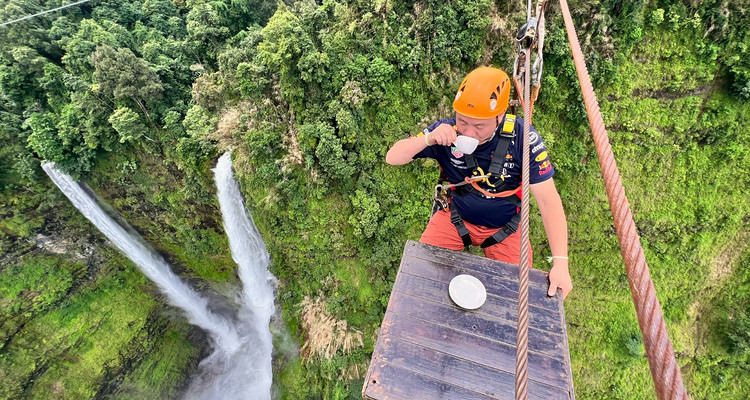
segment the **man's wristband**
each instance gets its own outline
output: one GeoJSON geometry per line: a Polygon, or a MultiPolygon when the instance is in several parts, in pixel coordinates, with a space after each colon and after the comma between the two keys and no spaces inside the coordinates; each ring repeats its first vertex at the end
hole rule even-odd
{"type": "Polygon", "coordinates": [[[566,256],[552,256],[549,258],[554,259],[563,259],[567,260],[570,259],[566,256]]]}
{"type": "Polygon", "coordinates": [[[427,147],[431,146],[428,139],[429,135],[432,132],[428,132],[428,133],[424,135],[424,137],[425,143],[427,147]]]}

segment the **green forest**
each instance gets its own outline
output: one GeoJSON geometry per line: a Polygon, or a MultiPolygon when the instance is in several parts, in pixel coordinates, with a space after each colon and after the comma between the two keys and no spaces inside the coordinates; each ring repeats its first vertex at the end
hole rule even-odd
{"type": "MultiPolygon", "coordinates": [[[[46,159],[90,187],[173,265],[177,273],[199,291],[222,293],[238,279],[223,228],[211,169],[220,155],[230,149],[245,201],[266,243],[278,282],[273,394],[280,399],[361,399],[362,385],[406,241],[418,239],[430,215],[432,189],[440,173],[434,160],[394,167],[384,163],[385,152],[396,141],[419,132],[438,118],[451,117],[453,96],[462,77],[477,66],[489,65],[511,71],[516,51],[515,34],[526,19],[526,1],[282,0],[96,0],[0,27],[0,399],[180,399],[210,346],[206,333],[194,326],[70,204],[39,166],[46,159]]],[[[687,390],[693,399],[748,399],[750,393],[750,3],[724,0],[571,0],[570,7],[687,390]]],[[[655,399],[654,388],[558,3],[549,2],[542,87],[532,120],[547,144],[569,224],[570,268],[574,289],[564,302],[574,384],[578,399],[655,399]]],[[[0,0],[0,24],[64,5],[60,0],[0,0]]],[[[550,254],[538,210],[532,206],[530,228],[535,268],[548,271],[550,254]]]]}

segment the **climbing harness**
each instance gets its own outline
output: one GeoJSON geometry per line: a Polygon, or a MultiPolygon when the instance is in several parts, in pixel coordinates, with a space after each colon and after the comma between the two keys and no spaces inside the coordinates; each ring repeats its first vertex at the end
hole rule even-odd
{"type": "MultiPolygon", "coordinates": [[[[463,242],[465,247],[471,246],[472,242],[467,228],[457,208],[450,206],[451,199],[455,196],[464,196],[473,193],[478,193],[489,198],[502,198],[520,207],[520,200],[516,194],[517,187],[511,187],[504,181],[503,166],[511,142],[515,137],[515,115],[506,113],[503,122],[499,124],[494,134],[499,136],[487,173],[479,166],[473,154],[467,154],[463,156],[468,169],[472,171],[472,175],[465,177],[462,182],[448,184],[438,183],[434,189],[434,198],[432,214],[442,209],[451,213],[451,220],[463,242]],[[485,189],[478,185],[482,182],[490,188],[485,189]]],[[[501,242],[506,238],[517,231],[520,216],[517,212],[511,219],[493,235],[487,238],[479,247],[485,248],[501,242]]]]}
{"type": "MultiPolygon", "coordinates": [[[[439,184],[435,186],[435,193],[434,200],[438,207],[435,211],[441,209],[450,212],[451,216],[451,222],[456,228],[462,240],[465,247],[471,246],[472,242],[468,230],[456,207],[450,207],[450,201],[453,196],[458,196],[465,195],[471,192],[471,188],[495,197],[503,198],[516,206],[520,206],[520,200],[514,191],[509,196],[507,192],[501,193],[492,193],[482,190],[476,183],[488,180],[489,175],[478,175],[470,177],[466,177],[464,181],[454,184],[439,184]]],[[[517,231],[520,218],[520,214],[516,213],[511,219],[493,235],[487,238],[479,247],[486,248],[501,242],[509,236],[517,231]]]]}

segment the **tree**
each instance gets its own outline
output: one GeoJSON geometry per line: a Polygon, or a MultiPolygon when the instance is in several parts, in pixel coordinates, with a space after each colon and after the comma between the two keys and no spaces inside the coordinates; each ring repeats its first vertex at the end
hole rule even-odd
{"type": "Polygon", "coordinates": [[[205,54],[213,58],[221,47],[224,41],[229,36],[230,30],[226,27],[222,26],[220,17],[210,4],[202,4],[194,7],[188,14],[186,18],[187,23],[188,39],[195,51],[199,54],[205,54]]]}
{"type": "Polygon", "coordinates": [[[146,101],[155,101],[160,98],[163,90],[159,76],[148,66],[145,61],[135,56],[129,48],[121,48],[116,50],[109,46],[105,45],[98,48],[90,58],[95,68],[94,75],[98,84],[98,90],[106,95],[111,96],[117,101],[130,100],[134,102],[144,114],[147,120],[151,121],[151,117],[146,107],[146,101]]]}
{"type": "Polygon", "coordinates": [[[32,131],[28,138],[29,146],[43,159],[58,162],[64,161],[64,149],[62,140],[57,134],[54,122],[48,114],[38,113],[34,113],[24,123],[25,127],[30,127],[32,131]]]}
{"type": "Polygon", "coordinates": [[[239,32],[251,25],[256,24],[264,25],[272,15],[276,9],[276,2],[261,0],[216,0],[209,3],[221,18],[221,25],[229,28],[231,34],[239,32]]]}
{"type": "Polygon", "coordinates": [[[38,88],[37,79],[41,78],[44,74],[44,68],[48,61],[32,48],[25,46],[17,46],[9,51],[7,55],[10,59],[8,60],[10,65],[0,65],[0,89],[12,100],[21,105],[28,106],[38,102],[45,102],[45,96],[43,91],[38,88]]]}
{"type": "Polygon", "coordinates": [[[128,107],[120,107],[110,116],[108,120],[114,129],[119,134],[119,143],[135,142],[142,137],[148,128],[141,120],[137,114],[128,107]]]}
{"type": "Polygon", "coordinates": [[[36,112],[31,115],[24,123],[23,128],[30,128],[32,132],[27,138],[28,146],[43,159],[56,162],[64,170],[76,176],[89,171],[96,156],[96,150],[86,145],[80,136],[72,136],[61,137],[58,132],[58,125],[66,122],[55,121],[53,114],[36,112]]]}
{"type": "MultiPolygon", "coordinates": [[[[59,15],[47,14],[0,28],[0,53],[21,46],[29,47],[47,59],[57,62],[62,54],[56,42],[50,40],[48,34],[51,23],[59,15]]],[[[9,0],[0,5],[0,21],[9,21],[51,8],[58,5],[51,1],[39,1],[9,0]]]]}
{"type": "Polygon", "coordinates": [[[319,140],[315,152],[315,154],[323,170],[333,179],[350,180],[356,171],[352,164],[352,159],[356,157],[353,153],[343,150],[341,141],[335,134],[333,129],[329,125],[322,123],[317,124],[319,140]]]}
{"type": "MultiPolygon", "coordinates": [[[[70,72],[82,78],[88,78],[93,71],[93,67],[91,63],[91,57],[97,47],[106,45],[117,48],[128,45],[132,41],[129,37],[122,34],[117,36],[113,33],[120,30],[115,29],[116,24],[110,21],[103,21],[102,25],[92,20],[85,19],[81,21],[79,28],[73,37],[61,39],[65,52],[62,60],[70,72]]],[[[126,31],[125,34],[129,35],[126,31]]]]}

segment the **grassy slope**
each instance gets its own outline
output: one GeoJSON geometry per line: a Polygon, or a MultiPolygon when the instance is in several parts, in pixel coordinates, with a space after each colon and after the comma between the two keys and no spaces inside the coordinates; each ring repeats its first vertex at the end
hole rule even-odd
{"type": "MultiPolygon", "coordinates": [[[[750,211],[745,166],[750,164],[749,150],[741,144],[747,140],[750,104],[728,97],[714,79],[716,72],[711,60],[701,59],[688,33],[656,30],[636,46],[629,58],[618,67],[620,80],[602,84],[597,93],[615,154],[678,359],[683,368],[688,389],[697,398],[746,398],[750,390],[750,376],[736,368],[727,373],[732,379],[706,384],[718,373],[705,366],[737,359],[716,343],[708,343],[698,332],[715,330],[708,317],[725,297],[715,295],[731,288],[735,282],[730,279],[719,282],[708,278],[718,268],[736,269],[739,259],[718,260],[721,249],[729,246],[746,247],[747,243],[732,239],[740,232],[748,232],[748,221],[744,218],[750,211]]],[[[569,219],[572,272],[575,290],[566,302],[574,377],[578,398],[642,399],[655,397],[631,298],[591,140],[571,130],[565,133],[566,124],[541,112],[536,124],[542,132],[560,132],[552,149],[557,167],[557,179],[569,219]]]]}
{"type": "MultiPolygon", "coordinates": [[[[71,262],[62,257],[52,257],[39,254],[27,254],[20,263],[0,271],[0,279],[3,283],[4,312],[8,318],[3,325],[3,346],[0,353],[0,398],[53,398],[68,399],[93,398],[117,376],[142,364],[152,364],[173,370],[182,371],[195,365],[198,350],[182,339],[179,351],[170,356],[157,359],[158,351],[151,358],[143,355],[174,342],[174,338],[161,336],[163,331],[186,330],[185,322],[167,320],[163,315],[164,306],[157,303],[156,294],[142,275],[129,262],[109,249],[105,265],[87,280],[85,276],[86,270],[81,262],[71,262]]],[[[183,375],[154,368],[156,373],[143,379],[137,384],[165,397],[183,382],[183,375]]]]}

